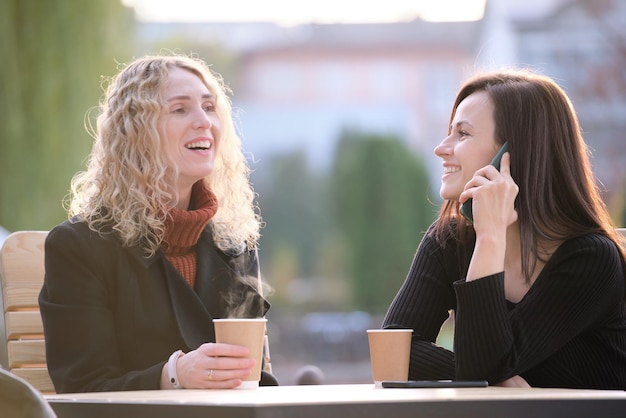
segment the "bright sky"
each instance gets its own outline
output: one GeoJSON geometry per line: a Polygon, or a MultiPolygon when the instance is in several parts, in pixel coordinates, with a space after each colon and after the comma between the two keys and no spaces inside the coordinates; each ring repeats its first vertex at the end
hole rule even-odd
{"type": "Polygon", "coordinates": [[[124,5],[135,7],[137,19],[144,21],[182,21],[195,22],[199,21],[216,22],[239,21],[269,21],[287,25],[312,22],[321,23],[352,23],[408,21],[418,17],[432,21],[468,21],[481,19],[484,11],[485,0],[312,0],[305,1],[295,0],[121,0],[124,5]]]}

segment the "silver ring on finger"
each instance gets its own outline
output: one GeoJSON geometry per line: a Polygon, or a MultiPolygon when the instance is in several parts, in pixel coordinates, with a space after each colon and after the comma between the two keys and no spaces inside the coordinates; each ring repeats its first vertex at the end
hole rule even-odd
{"type": "Polygon", "coordinates": [[[209,369],[207,373],[207,377],[209,381],[213,380],[213,374],[214,370],[213,369],[209,369]]]}

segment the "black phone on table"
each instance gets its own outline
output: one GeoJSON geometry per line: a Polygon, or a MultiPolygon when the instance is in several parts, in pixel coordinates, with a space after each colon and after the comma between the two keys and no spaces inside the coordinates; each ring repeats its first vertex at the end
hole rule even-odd
{"type": "MultiPolygon", "coordinates": [[[[470,223],[473,223],[473,218],[472,203],[473,199],[470,198],[461,205],[460,212],[470,223]]],[[[500,165],[501,159],[504,153],[508,151],[508,144],[506,141],[499,150],[493,159],[490,164],[500,171],[500,165]]]]}
{"type": "Polygon", "coordinates": [[[411,380],[407,381],[382,381],[382,388],[451,388],[474,387],[487,387],[489,382],[482,380],[471,381],[455,380],[411,380]]]}

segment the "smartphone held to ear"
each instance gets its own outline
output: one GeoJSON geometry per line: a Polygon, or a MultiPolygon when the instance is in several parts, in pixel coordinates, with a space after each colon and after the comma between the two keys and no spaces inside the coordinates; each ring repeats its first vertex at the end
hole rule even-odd
{"type": "MultiPolygon", "coordinates": [[[[473,199],[469,199],[463,203],[460,209],[460,213],[471,223],[473,223],[473,218],[472,203],[473,199]]],[[[506,141],[499,150],[493,159],[490,164],[500,171],[500,165],[501,159],[504,153],[508,151],[508,144],[506,141]]]]}

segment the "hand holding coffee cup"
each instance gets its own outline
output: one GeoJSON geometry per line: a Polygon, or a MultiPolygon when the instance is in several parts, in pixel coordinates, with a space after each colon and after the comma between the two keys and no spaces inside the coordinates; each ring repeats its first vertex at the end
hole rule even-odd
{"type": "Polygon", "coordinates": [[[243,378],[242,384],[236,388],[243,389],[251,389],[259,386],[263,356],[263,349],[265,337],[267,320],[264,318],[226,318],[224,319],[214,319],[216,342],[221,343],[243,346],[248,348],[250,358],[256,359],[256,363],[248,377],[243,378]]]}

